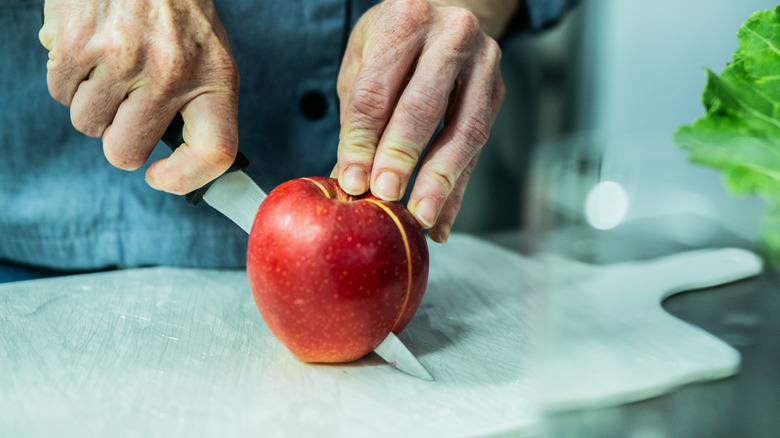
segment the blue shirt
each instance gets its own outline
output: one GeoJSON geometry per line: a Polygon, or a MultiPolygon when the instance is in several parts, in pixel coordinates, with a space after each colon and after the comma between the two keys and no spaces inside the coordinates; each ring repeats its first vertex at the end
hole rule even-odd
{"type": "MultiPolygon", "coordinates": [[[[104,158],[100,139],[87,138],[71,126],[69,110],[49,97],[46,81],[47,52],[38,41],[43,1],[0,0],[0,260],[56,269],[76,270],[153,265],[216,267],[243,267],[248,236],[239,228],[208,206],[188,207],[181,197],[149,189],[144,180],[145,167],[130,173],[112,167],[104,158]]],[[[328,175],[335,163],[339,129],[336,79],[349,32],[359,17],[376,2],[364,0],[289,0],[281,1],[215,0],[216,10],[226,29],[241,76],[239,103],[239,147],[252,163],[247,171],[266,192],[287,179],[315,175],[328,175]]],[[[528,0],[527,23],[533,28],[543,28],[561,15],[567,0],[528,0]]],[[[148,162],[152,162],[170,152],[159,146],[148,162]]]]}

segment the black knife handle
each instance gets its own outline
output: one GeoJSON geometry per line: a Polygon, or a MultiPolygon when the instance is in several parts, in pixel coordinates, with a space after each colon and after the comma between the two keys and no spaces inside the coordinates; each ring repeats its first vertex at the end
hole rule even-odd
{"type": "MultiPolygon", "coordinates": [[[[184,121],[180,113],[177,113],[164,134],[161,140],[173,151],[184,143],[183,134],[184,121]]],[[[185,195],[186,202],[190,205],[194,206],[201,202],[205,193],[214,181],[211,181],[205,185],[185,195]]],[[[238,170],[245,170],[249,164],[249,160],[238,150],[236,157],[232,165],[225,173],[227,173],[238,170]]]]}

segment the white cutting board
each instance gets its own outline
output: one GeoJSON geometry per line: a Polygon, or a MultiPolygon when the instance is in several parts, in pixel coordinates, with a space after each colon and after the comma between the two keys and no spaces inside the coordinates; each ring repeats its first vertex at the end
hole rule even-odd
{"type": "Polygon", "coordinates": [[[550,329],[543,366],[545,372],[542,399],[548,410],[557,411],[586,407],[591,408],[627,403],[659,395],[683,384],[727,377],[738,373],[741,358],[737,350],[701,329],[686,323],[668,314],[661,306],[662,301],[675,293],[714,286],[753,276],[762,271],[762,260],[751,252],[734,248],[692,251],[654,260],[599,266],[583,264],[556,258],[549,259],[553,283],[550,305],[550,329]]]}
{"type": "Polygon", "coordinates": [[[395,370],[373,355],[348,365],[309,365],[301,363],[278,344],[262,322],[252,300],[244,272],[164,268],[142,269],[0,285],[0,436],[71,436],[218,437],[273,436],[394,437],[529,435],[542,433],[539,393],[551,407],[570,408],[586,403],[616,403],[635,400],[692,381],[720,377],[736,371],[740,356],[723,342],[662,312],[659,301],[682,285],[703,286],[703,282],[690,282],[690,274],[700,272],[705,283],[728,281],[757,273],[761,263],[752,254],[737,250],[728,255],[737,271],[730,276],[714,275],[713,269],[676,268],[677,264],[651,262],[598,268],[554,259],[530,259],[467,236],[454,235],[446,246],[432,244],[430,286],[415,317],[401,337],[435,378],[436,382],[419,381],[395,370]],[[557,380],[543,379],[539,370],[553,370],[557,380]],[[536,350],[552,353],[539,363],[536,350]],[[550,275],[564,273],[551,289],[550,275]],[[669,280],[653,283],[660,273],[669,280]]]}
{"type": "Polygon", "coordinates": [[[528,349],[533,317],[529,294],[519,292],[532,289],[520,273],[526,268],[521,256],[466,236],[455,236],[447,246],[431,244],[431,271],[428,291],[414,319],[400,337],[435,377],[435,382],[422,381],[397,371],[373,355],[350,365],[308,365],[300,362],[275,340],[262,321],[251,296],[245,272],[162,268],[142,269],[0,285],[0,436],[149,437],[384,437],[479,436],[506,432],[524,436],[538,432],[540,418],[532,394],[528,349]]]}

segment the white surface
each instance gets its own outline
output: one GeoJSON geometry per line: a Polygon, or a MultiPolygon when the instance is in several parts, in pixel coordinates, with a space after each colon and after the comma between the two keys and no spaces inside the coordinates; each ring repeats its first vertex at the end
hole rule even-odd
{"type": "Polygon", "coordinates": [[[542,433],[537,388],[546,384],[545,401],[560,409],[583,405],[615,404],[650,396],[688,382],[720,377],[735,372],[740,357],[725,343],[664,313],[658,305],[662,297],[683,287],[697,287],[755,274],[756,257],[739,251],[720,253],[720,265],[695,260],[709,254],[684,255],[682,259],[597,267],[570,263],[553,265],[525,258],[470,237],[454,234],[447,245],[431,245],[430,286],[415,317],[400,337],[437,380],[428,382],[410,377],[372,355],[350,365],[310,365],[299,362],[274,339],[261,320],[250,293],[245,272],[162,268],[142,269],[0,285],[0,436],[116,437],[121,436],[168,437],[217,436],[221,438],[257,436],[394,437],[525,435],[542,433]],[[545,381],[533,373],[532,359],[548,323],[552,320],[552,361],[541,363],[556,379],[545,381]],[[545,302],[548,274],[558,275],[550,302],[545,302]]]}
{"type": "Polygon", "coordinates": [[[545,364],[544,402],[551,411],[622,404],[659,395],[683,384],[726,377],[738,372],[741,357],[735,349],[717,338],[668,314],[660,305],[664,298],[683,291],[709,287],[753,276],[762,270],[762,262],[758,255],[739,249],[693,251],[644,262],[635,262],[601,266],[587,265],[565,260],[554,260],[551,266],[555,280],[551,304],[552,327],[547,360],[545,364]]]}
{"type": "Polygon", "coordinates": [[[252,299],[245,272],[161,268],[136,270],[0,285],[0,437],[44,436],[111,437],[123,436],[168,437],[215,436],[221,437],[382,437],[479,436],[501,431],[521,435],[533,432],[540,422],[531,395],[528,355],[532,316],[530,286],[521,271],[528,269],[519,256],[471,238],[456,235],[447,246],[431,245],[431,272],[428,291],[414,319],[400,337],[437,380],[429,382],[410,377],[372,355],[351,365],[308,365],[300,362],[278,343],[264,325],[252,299]]]}

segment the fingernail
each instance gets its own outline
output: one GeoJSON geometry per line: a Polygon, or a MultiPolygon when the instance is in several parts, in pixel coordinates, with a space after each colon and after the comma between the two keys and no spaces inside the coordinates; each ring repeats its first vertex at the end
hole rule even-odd
{"type": "Polygon", "coordinates": [[[387,201],[397,201],[400,196],[400,188],[401,184],[400,177],[395,172],[389,171],[382,172],[377,178],[373,192],[380,198],[387,201]]]}
{"type": "Polygon", "coordinates": [[[357,166],[350,166],[344,171],[342,185],[343,190],[352,195],[358,195],[364,193],[368,187],[368,175],[364,170],[357,166]]]}
{"type": "Polygon", "coordinates": [[[438,236],[441,244],[446,244],[449,238],[451,230],[451,226],[448,224],[444,224],[440,226],[440,227],[438,236]]]}
{"type": "Polygon", "coordinates": [[[417,218],[428,228],[432,227],[434,225],[438,211],[438,205],[434,199],[430,198],[425,198],[417,204],[416,213],[417,218]]]}

